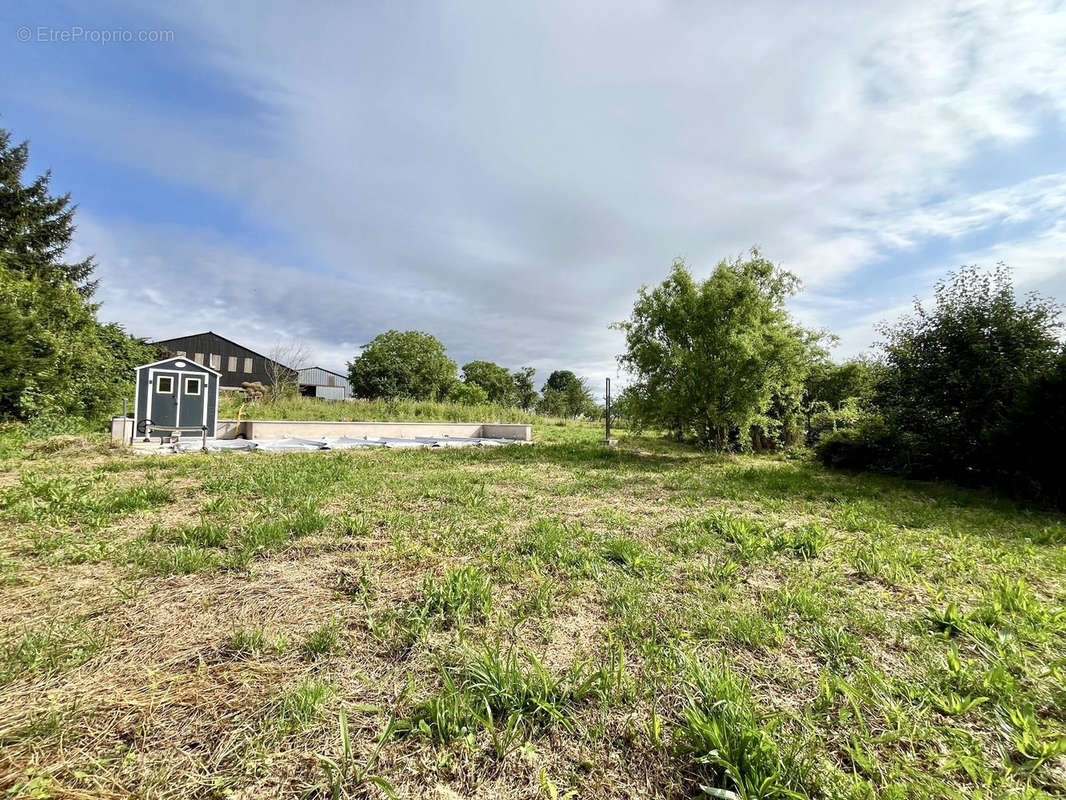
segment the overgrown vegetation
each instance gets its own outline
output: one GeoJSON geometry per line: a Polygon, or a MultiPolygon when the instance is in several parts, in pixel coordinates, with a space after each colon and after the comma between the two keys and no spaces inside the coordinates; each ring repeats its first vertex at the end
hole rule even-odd
{"type": "Polygon", "coordinates": [[[937,285],[932,309],[916,302],[915,314],[883,329],[882,362],[877,366],[870,392],[847,428],[826,437],[818,447],[824,463],[859,469],[885,469],[912,476],[993,485],[1060,504],[1066,503],[1059,461],[1066,443],[1066,420],[1062,400],[1066,385],[1066,350],[1058,336],[1062,329],[1059,305],[1034,294],[1018,299],[1008,269],[1002,265],[989,274],[972,267],[962,268],[937,285]]]}
{"type": "Polygon", "coordinates": [[[186,796],[209,784],[221,793],[353,797],[433,791],[463,795],[841,798],[1055,797],[1065,769],[1066,519],[969,490],[867,474],[860,477],[781,457],[715,455],[658,439],[624,434],[615,450],[601,447],[596,426],[537,425],[535,446],[478,450],[140,456],[104,449],[3,445],[0,568],[0,781],[13,795],[186,796]]]}
{"type": "Polygon", "coordinates": [[[525,412],[536,410],[540,415],[562,417],[597,416],[598,412],[586,382],[568,370],[556,370],[549,377],[538,397],[533,380],[536,371],[530,366],[512,372],[495,362],[476,360],[463,365],[461,380],[455,363],[448,356],[444,344],[433,335],[420,331],[389,330],[376,336],[348,366],[353,396],[367,400],[404,401],[440,401],[463,407],[491,406],[509,413],[519,409],[525,412]]]}
{"type": "Polygon", "coordinates": [[[1061,400],[1066,387],[1066,347],[1060,337],[1063,328],[1060,305],[1035,293],[1018,299],[1007,266],[989,273],[965,266],[937,284],[931,309],[916,301],[915,314],[883,327],[877,357],[833,364],[825,347],[832,337],[796,326],[785,309],[784,301],[798,290],[798,280],[753,249],[748,258],[720,262],[707,280],[695,281],[683,261],[676,262],[670,277],[654,289],[642,288],[629,320],[616,324],[626,335],[626,349],[618,361],[635,378],[616,403],[617,414],[633,427],[666,431],[718,451],[779,451],[812,444],[825,465],[887,471],[914,477],[994,486],[1046,502],[1066,504],[1059,461],[1066,444],[1066,417],[1061,400]]]}
{"type": "Polygon", "coordinates": [[[223,392],[220,397],[220,418],[236,418],[239,411],[245,418],[268,419],[287,419],[345,421],[415,421],[476,422],[494,421],[527,423],[544,422],[544,418],[514,407],[486,403],[475,404],[397,399],[382,399],[374,400],[358,399],[342,402],[326,402],[315,398],[291,397],[268,403],[246,404],[244,396],[230,392],[223,392]]]}

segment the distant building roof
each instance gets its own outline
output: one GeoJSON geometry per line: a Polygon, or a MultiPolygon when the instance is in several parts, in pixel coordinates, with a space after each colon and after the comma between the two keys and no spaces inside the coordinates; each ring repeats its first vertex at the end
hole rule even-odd
{"type": "Polygon", "coordinates": [[[235,346],[245,350],[268,361],[273,361],[275,360],[240,343],[209,330],[210,331],[166,338],[148,342],[149,345],[157,345],[170,343],[178,340],[210,335],[227,342],[235,346]]]}
{"type": "Polygon", "coordinates": [[[348,374],[338,372],[317,366],[311,366],[299,369],[298,372],[302,375],[313,370],[316,370],[328,373],[348,380],[348,374]]]}

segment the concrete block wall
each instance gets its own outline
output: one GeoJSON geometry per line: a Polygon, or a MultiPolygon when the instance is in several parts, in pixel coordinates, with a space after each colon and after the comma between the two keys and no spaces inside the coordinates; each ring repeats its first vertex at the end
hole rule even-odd
{"type": "Polygon", "coordinates": [[[434,422],[353,422],[266,420],[243,420],[238,428],[236,421],[220,420],[217,434],[217,438],[233,438],[241,434],[246,438],[259,440],[289,438],[294,438],[379,437],[409,438],[442,436],[499,438],[520,441],[531,441],[531,425],[517,424],[444,423],[434,422]]]}
{"type": "MultiPolygon", "coordinates": [[[[406,438],[451,436],[456,437],[476,437],[506,439],[517,441],[532,441],[531,425],[516,423],[441,423],[433,422],[351,422],[247,419],[240,422],[230,420],[218,420],[215,437],[221,439],[245,438],[263,440],[289,438],[319,439],[324,437],[333,438],[345,436],[356,438],[367,437],[387,437],[406,438]]],[[[129,442],[134,420],[117,417],[112,419],[112,440],[129,442]]]]}

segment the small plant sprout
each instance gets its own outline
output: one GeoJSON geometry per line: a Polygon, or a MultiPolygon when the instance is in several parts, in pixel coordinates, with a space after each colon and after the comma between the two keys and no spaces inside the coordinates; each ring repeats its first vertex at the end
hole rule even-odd
{"type": "Polygon", "coordinates": [[[353,751],[346,712],[342,707],[338,715],[338,723],[341,751],[340,756],[334,757],[316,753],[324,773],[324,789],[330,800],[339,800],[350,793],[355,796],[362,796],[370,786],[374,786],[391,798],[396,798],[396,792],[391,783],[381,776],[374,773],[382,750],[392,737],[395,730],[395,723],[391,720],[377,740],[375,747],[369,757],[360,764],[353,751]]]}

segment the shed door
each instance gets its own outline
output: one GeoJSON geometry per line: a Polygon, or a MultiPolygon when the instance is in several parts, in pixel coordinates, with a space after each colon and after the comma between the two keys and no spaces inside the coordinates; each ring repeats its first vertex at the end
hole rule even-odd
{"type": "Polygon", "coordinates": [[[181,388],[180,417],[179,426],[184,427],[201,427],[204,423],[204,414],[207,395],[206,375],[199,374],[184,374],[181,378],[181,388]]]}
{"type": "Polygon", "coordinates": [[[154,425],[165,426],[173,426],[177,425],[180,372],[174,371],[155,371],[150,378],[150,394],[149,417],[154,425]]]}

